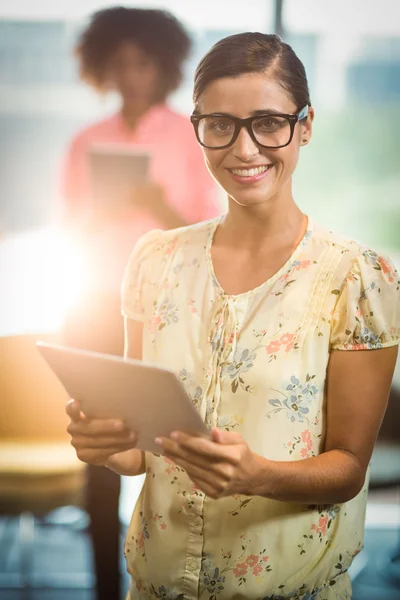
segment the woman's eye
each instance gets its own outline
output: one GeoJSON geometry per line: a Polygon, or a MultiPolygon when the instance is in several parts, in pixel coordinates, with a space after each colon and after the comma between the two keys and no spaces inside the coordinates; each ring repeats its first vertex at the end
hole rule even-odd
{"type": "Polygon", "coordinates": [[[211,129],[215,131],[216,132],[224,133],[230,130],[231,126],[231,123],[225,120],[214,120],[210,125],[211,129]]]}
{"type": "Polygon", "coordinates": [[[256,121],[255,126],[256,124],[257,129],[272,130],[277,128],[281,126],[281,124],[278,118],[268,117],[266,117],[256,121]]]}

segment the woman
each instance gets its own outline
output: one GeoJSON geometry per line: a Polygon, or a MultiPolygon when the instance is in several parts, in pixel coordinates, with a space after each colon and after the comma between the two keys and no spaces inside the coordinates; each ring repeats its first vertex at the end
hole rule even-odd
{"type": "Polygon", "coordinates": [[[78,402],[68,404],[69,430],[79,457],[130,475],[146,470],[146,481],[126,539],[127,565],[133,579],[129,598],[160,598],[341,600],[352,598],[348,569],[362,545],[370,457],[385,409],[399,344],[399,277],[390,263],[369,250],[319,227],[296,206],[292,193],[292,178],[301,148],[311,140],[313,115],[304,67],[291,48],[275,36],[251,33],[230,36],[216,44],[202,60],[195,75],[193,124],[210,172],[228,194],[228,211],[225,217],[173,232],[151,232],[140,241],[128,265],[123,288],[127,355],[175,369],[211,431],[210,439],[191,437],[180,431],[158,441],[163,457],[136,451],[134,435],[123,428],[115,435],[109,421],[82,422],[78,402]]]}
{"type": "Polygon", "coordinates": [[[190,38],[181,24],[169,13],[161,10],[115,7],[96,12],[81,35],[77,47],[81,78],[99,93],[115,92],[120,98],[120,107],[117,113],[85,128],[76,135],[70,144],[64,165],[62,191],[65,202],[64,219],[66,225],[76,231],[90,236],[90,242],[95,248],[88,260],[91,265],[90,286],[108,290],[119,290],[123,270],[133,245],[140,236],[154,228],[173,228],[207,219],[220,214],[216,197],[216,186],[205,168],[198,145],[193,137],[189,119],[173,111],[167,104],[167,98],[181,83],[183,64],[190,50],[190,38]],[[151,155],[149,182],[131,188],[131,209],[122,212],[118,205],[113,217],[112,198],[105,220],[95,218],[92,206],[92,183],[90,165],[90,149],[99,146],[124,146],[144,150],[151,155]]]}
{"type": "Polygon", "coordinates": [[[139,190],[132,190],[132,203],[136,208],[133,223],[144,222],[138,229],[139,234],[154,226],[175,227],[216,216],[215,187],[204,166],[198,146],[194,142],[188,119],[172,110],[167,104],[168,97],[181,83],[183,64],[189,53],[191,45],[190,38],[181,24],[167,11],[132,8],[114,7],[96,12],[82,33],[77,46],[77,54],[82,79],[99,93],[116,92],[120,99],[120,107],[117,113],[89,126],[77,134],[70,144],[64,171],[64,194],[66,202],[66,219],[72,224],[83,223],[90,215],[91,182],[88,155],[91,147],[100,144],[123,145],[148,149],[151,156],[151,181],[139,190]]]}

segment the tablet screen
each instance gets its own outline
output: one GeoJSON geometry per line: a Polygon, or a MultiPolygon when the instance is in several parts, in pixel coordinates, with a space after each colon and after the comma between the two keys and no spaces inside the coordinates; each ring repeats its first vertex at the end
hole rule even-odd
{"type": "Polygon", "coordinates": [[[93,145],[90,150],[89,157],[92,209],[95,215],[108,216],[118,215],[122,212],[133,207],[132,197],[135,185],[142,184],[148,180],[151,156],[149,152],[142,149],[121,145],[93,145]]]}

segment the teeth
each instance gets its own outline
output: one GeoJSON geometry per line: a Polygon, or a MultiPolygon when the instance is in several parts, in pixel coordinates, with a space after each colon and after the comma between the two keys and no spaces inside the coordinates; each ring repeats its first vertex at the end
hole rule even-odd
{"type": "Polygon", "coordinates": [[[237,175],[243,177],[251,177],[267,171],[269,167],[269,166],[265,165],[256,168],[246,169],[230,169],[231,172],[235,175],[237,175]]]}

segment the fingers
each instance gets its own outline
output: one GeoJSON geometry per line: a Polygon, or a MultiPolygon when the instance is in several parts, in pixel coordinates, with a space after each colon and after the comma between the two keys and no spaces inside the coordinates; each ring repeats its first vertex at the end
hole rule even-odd
{"type": "Polygon", "coordinates": [[[242,444],[244,443],[243,437],[239,433],[218,428],[214,427],[211,432],[211,437],[213,441],[217,443],[229,445],[242,444]]]}
{"type": "Polygon", "coordinates": [[[112,454],[123,452],[136,447],[137,437],[136,433],[128,429],[123,421],[115,419],[93,419],[87,418],[81,410],[79,402],[75,400],[70,400],[67,404],[66,411],[70,418],[70,422],[66,428],[71,437],[71,445],[75,448],[77,456],[81,461],[92,464],[98,465],[102,465],[106,464],[112,454]]]}
{"type": "MultiPolygon", "coordinates": [[[[187,458],[190,454],[191,461],[197,458],[202,457],[207,459],[211,462],[227,462],[236,465],[238,461],[237,452],[233,452],[233,447],[226,444],[218,443],[208,438],[189,436],[181,432],[173,432],[170,438],[157,438],[157,442],[164,448],[167,453],[187,458]]],[[[240,438],[242,443],[244,441],[240,438]]]]}
{"type": "Polygon", "coordinates": [[[118,451],[126,450],[135,447],[137,439],[135,432],[128,432],[119,438],[115,437],[97,437],[78,435],[73,436],[71,443],[75,449],[87,448],[92,449],[98,449],[102,450],[106,448],[118,448],[118,451]]]}
{"type": "Polygon", "coordinates": [[[70,424],[68,425],[67,430],[70,435],[102,436],[110,436],[117,437],[125,434],[129,431],[125,424],[121,420],[109,419],[81,419],[79,420],[72,420],[70,424]]]}
{"type": "Polygon", "coordinates": [[[79,402],[73,399],[70,399],[66,405],[66,412],[71,419],[72,421],[77,422],[81,419],[81,412],[79,402]]]}

